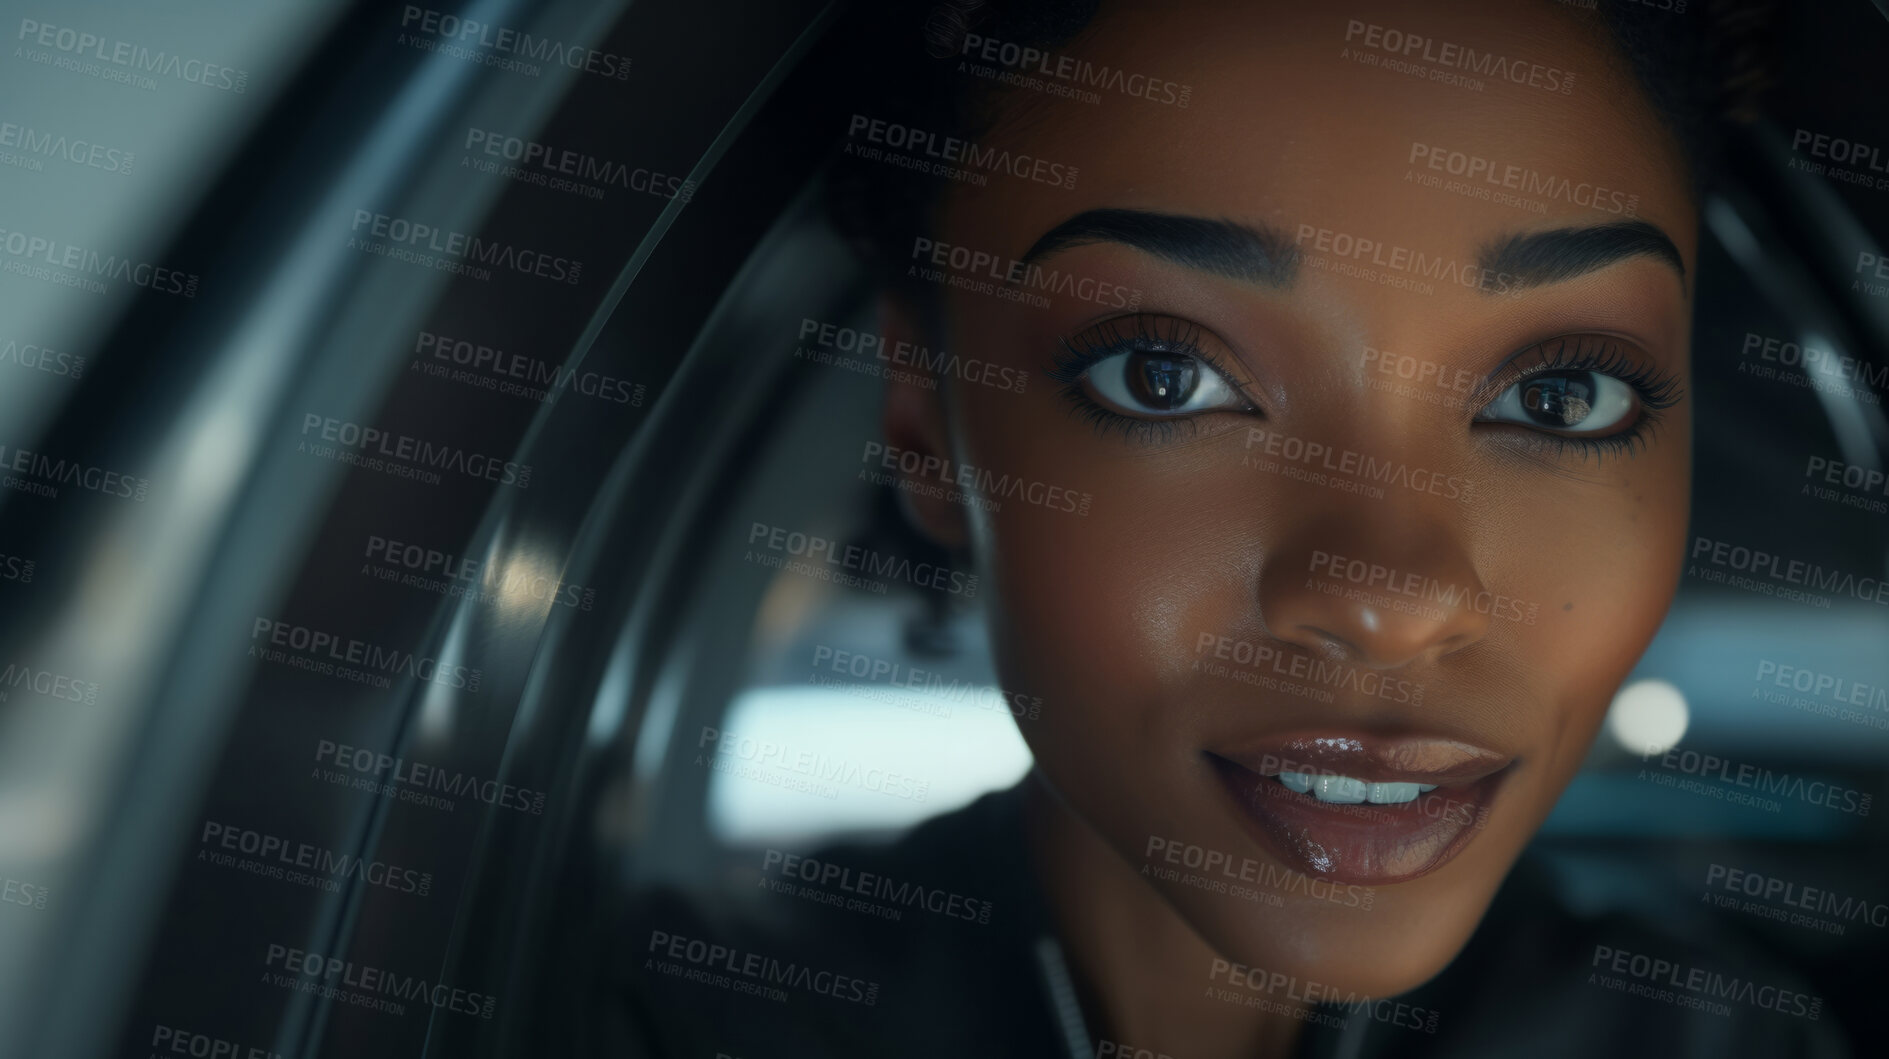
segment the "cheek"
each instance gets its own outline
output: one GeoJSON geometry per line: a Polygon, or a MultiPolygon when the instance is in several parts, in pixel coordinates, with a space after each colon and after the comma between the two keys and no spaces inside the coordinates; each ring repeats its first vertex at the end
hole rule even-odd
{"type": "Polygon", "coordinates": [[[1500,571],[1490,586],[1539,606],[1534,623],[1511,625],[1514,672],[1552,712],[1552,725],[1537,730],[1549,782],[1541,793],[1550,804],[1579,766],[1618,689],[1640,659],[1668,612],[1683,566],[1689,510],[1690,460],[1683,427],[1668,441],[1629,460],[1616,483],[1603,488],[1579,487],[1563,501],[1544,500],[1556,487],[1551,478],[1515,490],[1531,502],[1515,501],[1497,522],[1502,536],[1479,545],[1486,565],[1500,571]]]}
{"type": "Polygon", "coordinates": [[[1044,767],[1056,778],[1058,761],[1097,766],[1167,754],[1189,759],[1187,710],[1174,699],[1190,680],[1200,634],[1232,628],[1255,605],[1250,593],[1257,544],[1251,504],[1232,501],[1228,488],[1239,475],[1238,456],[1209,444],[1187,459],[1093,431],[1065,414],[1052,392],[1038,408],[992,399],[966,403],[963,420],[976,426],[958,430],[958,459],[1002,474],[1091,496],[1086,515],[1054,510],[1012,496],[975,517],[973,533],[980,575],[991,601],[992,643],[1002,674],[1043,698],[1042,723],[1025,732],[1044,767]]]}
{"type": "Polygon", "coordinates": [[[1244,586],[1250,576],[1253,542],[1186,499],[1188,492],[1117,477],[1096,499],[1088,517],[1055,517],[1041,512],[1005,510],[991,515],[979,541],[996,588],[996,601],[1017,634],[1045,636],[1065,646],[1072,655],[1137,689],[1175,682],[1189,669],[1199,633],[1223,629],[1254,604],[1244,586]]]}

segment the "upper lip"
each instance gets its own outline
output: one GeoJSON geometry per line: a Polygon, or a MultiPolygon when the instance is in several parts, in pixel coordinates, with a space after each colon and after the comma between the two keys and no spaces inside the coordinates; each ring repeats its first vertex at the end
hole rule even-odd
{"type": "Polygon", "coordinates": [[[1386,736],[1352,733],[1319,732],[1285,735],[1242,743],[1236,747],[1209,752],[1262,776],[1274,776],[1283,771],[1345,776],[1369,782],[1408,782],[1451,787],[1471,785],[1505,768],[1514,760],[1512,756],[1447,737],[1405,734],[1386,736]]]}

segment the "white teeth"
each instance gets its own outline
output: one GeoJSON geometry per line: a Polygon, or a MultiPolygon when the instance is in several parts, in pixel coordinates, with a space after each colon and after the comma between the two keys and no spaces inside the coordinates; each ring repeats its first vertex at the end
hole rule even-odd
{"type": "Polygon", "coordinates": [[[1371,803],[1386,804],[1395,804],[1414,800],[1418,793],[1418,784],[1405,782],[1371,783],[1368,798],[1371,803]]]}
{"type": "Polygon", "coordinates": [[[1344,776],[1330,775],[1321,775],[1314,781],[1313,792],[1318,800],[1330,803],[1359,803],[1366,800],[1369,785],[1363,781],[1344,776]]]}
{"type": "Polygon", "coordinates": [[[1282,785],[1297,793],[1312,793],[1317,800],[1329,803],[1353,804],[1367,801],[1376,804],[1395,804],[1413,801],[1419,794],[1436,789],[1436,785],[1401,782],[1376,782],[1372,783],[1340,775],[1319,775],[1303,772],[1281,772],[1276,777],[1282,785]]]}

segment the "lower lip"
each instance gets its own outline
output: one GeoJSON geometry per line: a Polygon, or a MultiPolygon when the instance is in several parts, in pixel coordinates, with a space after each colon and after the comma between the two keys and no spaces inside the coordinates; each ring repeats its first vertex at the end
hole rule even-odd
{"type": "Polygon", "coordinates": [[[1231,797],[1247,830],[1283,859],[1308,874],[1346,884],[1385,885],[1414,879],[1441,868],[1467,846],[1484,824],[1494,792],[1508,772],[1506,768],[1467,786],[1428,791],[1409,802],[1394,804],[1320,802],[1311,795],[1290,791],[1274,777],[1263,776],[1214,754],[1205,755],[1231,797]]]}

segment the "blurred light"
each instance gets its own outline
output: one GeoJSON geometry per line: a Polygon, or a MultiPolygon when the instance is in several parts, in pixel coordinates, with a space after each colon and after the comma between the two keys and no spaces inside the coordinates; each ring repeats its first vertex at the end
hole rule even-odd
{"type": "Polygon", "coordinates": [[[15,785],[15,789],[0,793],[0,833],[6,836],[6,862],[9,870],[47,872],[61,858],[69,856],[74,843],[84,831],[80,810],[52,789],[33,789],[15,785]]]}
{"type": "Polygon", "coordinates": [[[1635,755],[1663,754],[1679,743],[1688,729],[1689,711],[1685,697],[1675,685],[1663,680],[1650,679],[1633,682],[1623,687],[1612,702],[1605,722],[1607,731],[1622,748],[1635,755]]]}
{"type": "Polygon", "coordinates": [[[875,689],[865,684],[857,690],[797,686],[755,687],[733,701],[719,739],[731,752],[715,754],[715,743],[697,747],[696,767],[714,767],[706,800],[711,829],[725,842],[798,841],[849,830],[900,829],[963,806],[985,792],[1007,788],[1023,777],[1033,760],[1007,709],[981,707],[977,702],[1002,702],[994,688],[983,695],[899,688],[900,706],[865,696],[875,689]],[[924,784],[922,800],[908,795],[924,784]]]}
{"type": "Polygon", "coordinates": [[[513,547],[494,564],[488,557],[488,569],[497,568],[484,579],[489,583],[496,583],[497,602],[507,619],[542,617],[556,601],[559,594],[570,589],[559,579],[560,570],[553,555],[520,544],[513,547]]]}

